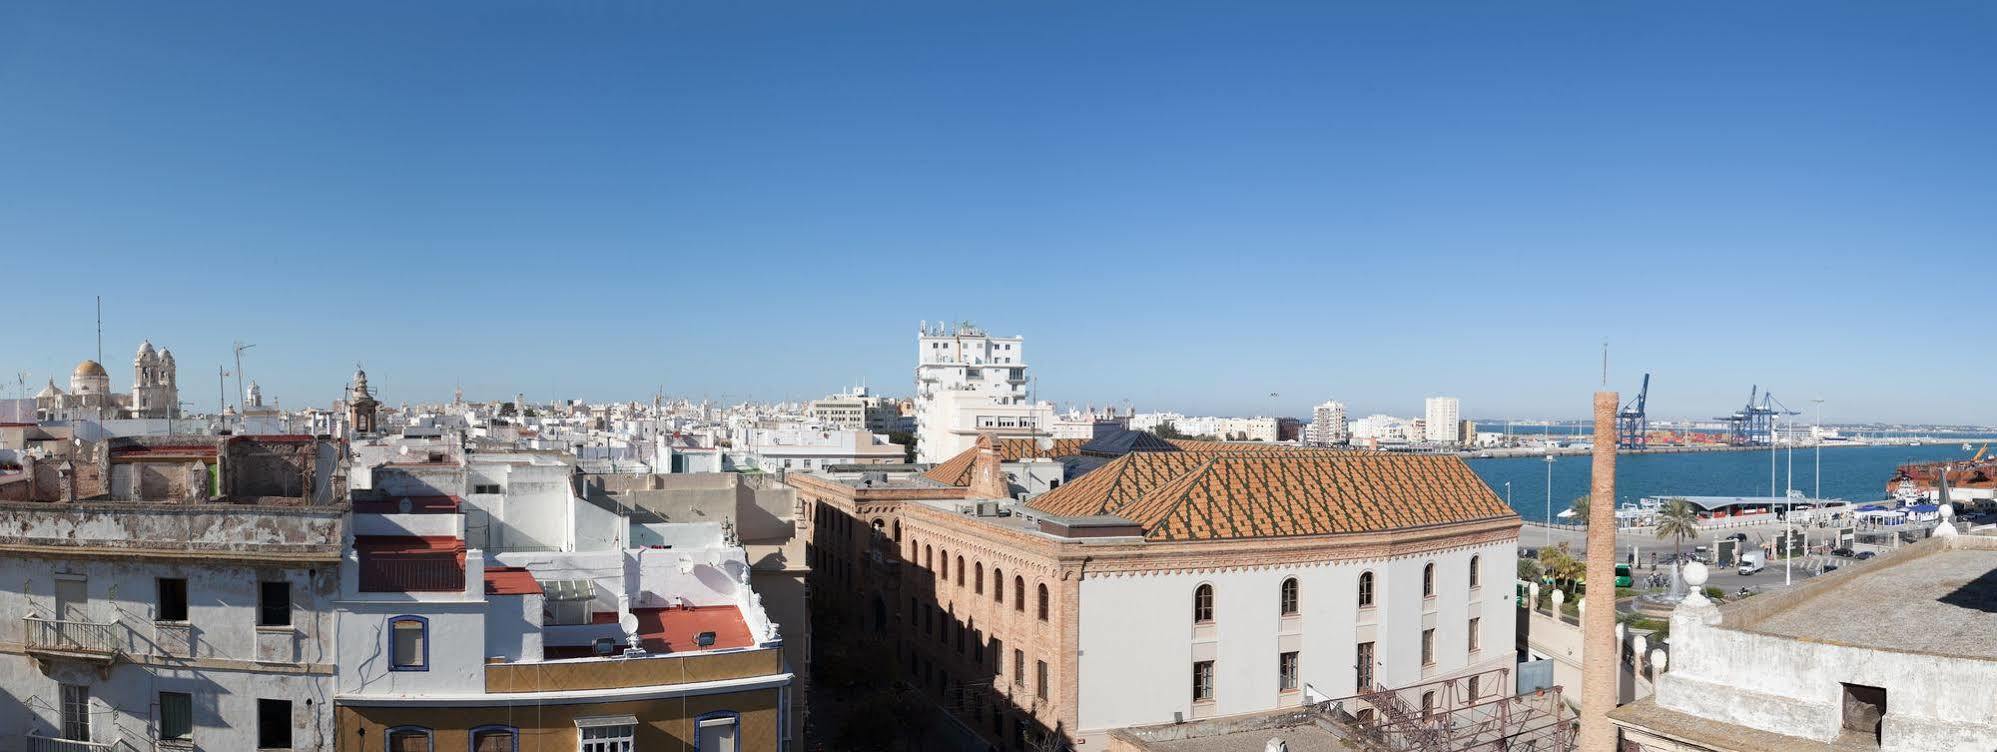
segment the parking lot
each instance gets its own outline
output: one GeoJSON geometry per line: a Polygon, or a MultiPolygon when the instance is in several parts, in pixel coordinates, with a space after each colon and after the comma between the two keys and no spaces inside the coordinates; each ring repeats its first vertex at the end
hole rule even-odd
{"type": "MultiPolygon", "coordinates": [[[[1863,559],[1825,554],[1798,556],[1792,562],[1772,561],[1759,572],[1743,575],[1734,567],[1711,566],[1707,585],[1729,592],[1745,587],[1758,592],[1776,590],[1832,569],[1863,565],[1863,559]]],[[[1637,590],[1649,590],[1649,575],[1666,571],[1676,546],[1671,540],[1657,538],[1646,530],[1633,531],[1625,530],[1618,534],[1619,561],[1629,561],[1634,555],[1638,564],[1631,571],[1637,590]]],[[[1766,525],[1716,531],[1696,540],[1684,540],[1682,550],[1688,558],[1699,557],[1702,546],[1707,560],[1720,541],[1735,536],[1743,536],[1743,551],[1760,551],[1762,544],[1780,539],[1782,524],[1776,521],[1766,525]]],[[[1568,528],[1552,528],[1527,522],[1521,532],[1520,548],[1533,550],[1546,545],[1567,544],[1572,554],[1579,557],[1585,552],[1585,532],[1568,528]]],[[[1811,551],[1823,548],[1833,534],[1832,528],[1798,527],[1811,551]]],[[[1875,545],[1859,544],[1852,553],[1878,553],[1887,549],[1875,545]]]]}

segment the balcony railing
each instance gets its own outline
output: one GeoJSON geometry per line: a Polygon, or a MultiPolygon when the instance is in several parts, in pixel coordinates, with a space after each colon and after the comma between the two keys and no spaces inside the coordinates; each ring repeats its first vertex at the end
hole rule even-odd
{"type": "Polygon", "coordinates": [[[115,748],[113,744],[71,740],[31,735],[26,736],[26,752],[106,752],[115,748]]]}
{"type": "Polygon", "coordinates": [[[359,560],[360,592],[452,592],[465,590],[465,573],[463,565],[453,556],[363,556],[359,560]]]}
{"type": "Polygon", "coordinates": [[[117,652],[118,645],[114,635],[114,624],[93,623],[80,621],[46,619],[30,616],[24,618],[27,647],[31,650],[56,651],[74,653],[113,654],[117,652]]]}

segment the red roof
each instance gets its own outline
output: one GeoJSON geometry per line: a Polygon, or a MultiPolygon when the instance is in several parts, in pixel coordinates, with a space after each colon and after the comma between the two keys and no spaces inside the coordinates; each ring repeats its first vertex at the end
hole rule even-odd
{"type": "Polygon", "coordinates": [[[401,509],[401,501],[406,498],[411,504],[408,514],[453,514],[459,512],[462,501],[459,497],[448,495],[420,495],[359,501],[353,502],[353,510],[358,513],[383,514],[392,514],[403,513],[401,509]]]}
{"type": "Polygon", "coordinates": [[[543,589],[528,569],[520,567],[494,567],[484,570],[485,589],[486,595],[508,595],[543,594],[543,589]]]}
{"type": "Polygon", "coordinates": [[[465,549],[464,543],[461,539],[450,536],[355,536],[354,543],[356,549],[363,553],[463,553],[465,549]]]}
{"type": "MultiPolygon", "coordinates": [[[[645,650],[656,653],[684,652],[752,647],[754,642],[737,606],[727,605],[686,608],[635,608],[631,610],[639,623],[639,635],[645,650]],[[714,644],[701,647],[696,638],[703,632],[714,632],[714,644]]],[[[594,654],[590,646],[563,647],[544,647],[544,657],[551,659],[590,657],[594,654]]],[[[593,622],[601,624],[615,624],[618,616],[615,611],[593,613],[593,622]]]]}

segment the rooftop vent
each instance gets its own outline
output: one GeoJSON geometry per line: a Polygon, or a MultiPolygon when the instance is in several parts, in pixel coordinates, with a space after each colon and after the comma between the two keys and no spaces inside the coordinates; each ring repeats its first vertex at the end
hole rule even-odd
{"type": "Polygon", "coordinates": [[[712,631],[706,631],[698,634],[695,639],[696,645],[702,648],[712,647],[716,641],[716,633],[712,631]]]}

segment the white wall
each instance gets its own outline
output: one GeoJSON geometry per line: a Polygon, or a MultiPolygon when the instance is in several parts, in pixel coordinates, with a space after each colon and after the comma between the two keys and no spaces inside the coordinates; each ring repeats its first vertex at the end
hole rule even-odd
{"type": "Polygon", "coordinates": [[[338,632],[340,671],[337,684],[342,694],[392,695],[405,694],[475,694],[484,692],[484,669],[487,601],[479,600],[443,601],[350,600],[341,603],[338,632]],[[390,671],[389,619],[404,615],[416,615],[428,619],[429,666],[424,671],[390,671]]]}
{"type": "Polygon", "coordinates": [[[1210,715],[1227,715],[1264,710],[1295,702],[1278,693],[1278,654],[1297,649],[1302,682],[1333,698],[1356,693],[1354,663],[1358,642],[1376,643],[1377,680],[1391,688],[1425,681],[1419,661],[1420,633],[1427,626],[1436,627],[1436,666],[1429,679],[1477,668],[1513,665],[1512,543],[1397,560],[1187,573],[1091,576],[1081,583],[1080,667],[1078,721],[1083,732],[1172,721],[1175,710],[1194,718],[1190,670],[1197,652],[1210,651],[1215,665],[1216,702],[1210,715]],[[1192,593],[1201,582],[1215,585],[1215,638],[1210,647],[1196,647],[1192,617],[1192,593]],[[1285,577],[1299,578],[1301,627],[1294,636],[1280,637],[1279,588],[1285,577]],[[1357,604],[1358,575],[1370,570],[1375,574],[1373,626],[1362,626],[1357,604]],[[1421,595],[1421,569],[1429,560],[1437,563],[1437,595],[1430,611],[1421,595]],[[1481,648],[1474,665],[1467,649],[1467,619],[1480,614],[1481,648]],[[1474,605],[1467,584],[1471,555],[1479,554],[1483,575],[1474,605]]]}
{"type": "Polygon", "coordinates": [[[92,700],[94,737],[103,743],[121,739],[146,750],[157,731],[157,692],[183,690],[194,697],[194,739],[201,749],[255,749],[258,698],[293,701],[295,749],[332,750],[330,714],[315,710],[331,707],[332,677],[299,669],[309,665],[333,663],[331,617],[327,614],[335,570],[331,565],[316,570],[237,567],[200,562],[184,565],[125,560],[63,560],[11,557],[4,560],[5,581],[0,586],[0,644],[19,644],[26,638],[23,615],[53,616],[56,574],[83,576],[88,597],[87,619],[109,624],[126,656],[101,677],[88,665],[65,661],[51,663],[53,675],[46,674],[22,653],[0,653],[0,699],[0,724],[0,749],[13,749],[28,732],[51,736],[59,727],[59,682],[89,685],[92,700]],[[282,578],[292,584],[293,607],[291,628],[257,628],[258,583],[267,578],[282,578]],[[156,626],[159,577],[187,578],[188,618],[185,628],[156,626]]]}

